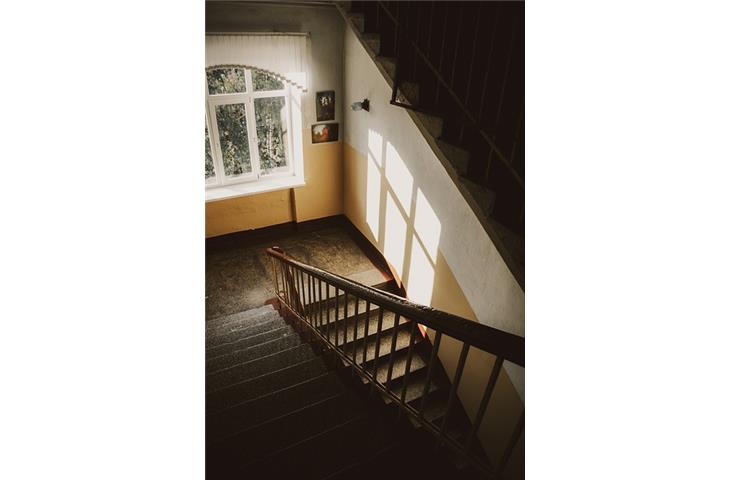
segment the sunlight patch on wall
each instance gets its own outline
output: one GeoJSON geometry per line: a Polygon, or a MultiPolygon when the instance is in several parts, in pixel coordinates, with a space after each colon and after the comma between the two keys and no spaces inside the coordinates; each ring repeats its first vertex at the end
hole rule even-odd
{"type": "Polygon", "coordinates": [[[423,245],[430,260],[431,264],[435,264],[438,253],[441,231],[441,223],[428,200],[419,187],[416,194],[416,200],[414,224],[415,230],[423,245]]]}
{"type": "Polygon", "coordinates": [[[368,133],[368,157],[373,159],[378,166],[382,166],[382,146],[383,142],[382,137],[379,133],[370,129],[368,133]]]}
{"type": "Polygon", "coordinates": [[[398,275],[403,276],[403,268],[405,251],[406,231],[406,221],[392,196],[388,191],[386,202],[385,221],[384,244],[384,255],[394,267],[398,275]]]}
{"type": "Polygon", "coordinates": [[[396,197],[399,201],[405,212],[410,212],[412,199],[413,177],[404,162],[395,148],[391,143],[387,143],[386,150],[385,175],[396,197]]]}
{"type": "Polygon", "coordinates": [[[380,170],[376,164],[374,159],[368,153],[367,166],[366,201],[365,204],[366,222],[373,236],[373,238],[377,243],[379,236],[380,207],[381,189],[382,182],[380,170]]]}
{"type": "Polygon", "coordinates": [[[407,289],[409,297],[419,303],[426,305],[430,305],[432,300],[435,272],[433,263],[429,258],[417,238],[413,238],[407,289]]]}

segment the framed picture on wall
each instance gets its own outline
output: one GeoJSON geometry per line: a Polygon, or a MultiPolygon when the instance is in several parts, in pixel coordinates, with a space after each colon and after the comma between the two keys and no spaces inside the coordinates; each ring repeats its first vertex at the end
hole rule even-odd
{"type": "Polygon", "coordinates": [[[318,122],[323,121],[330,121],[335,119],[335,91],[323,91],[316,93],[316,119],[318,122]]]}
{"type": "Polygon", "coordinates": [[[312,125],[312,143],[314,144],[330,142],[334,142],[338,141],[338,123],[328,123],[326,124],[322,124],[312,125]]]}

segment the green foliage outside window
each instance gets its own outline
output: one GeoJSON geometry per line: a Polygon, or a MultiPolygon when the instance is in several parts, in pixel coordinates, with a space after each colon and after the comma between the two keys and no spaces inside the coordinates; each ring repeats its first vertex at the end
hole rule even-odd
{"type": "Polygon", "coordinates": [[[255,91],[276,90],[280,90],[284,89],[284,85],[282,81],[270,74],[262,71],[256,70],[252,70],[252,77],[253,87],[255,91]]]}
{"type": "Polygon", "coordinates": [[[272,97],[270,98],[262,98],[254,100],[254,105],[260,162],[262,171],[266,173],[272,169],[286,165],[286,155],[285,151],[286,135],[285,127],[286,123],[285,108],[285,101],[284,97],[272,97]]]}
{"type": "Polygon", "coordinates": [[[245,110],[244,104],[230,104],[216,106],[216,115],[221,151],[223,159],[224,170],[225,176],[233,176],[251,172],[251,167],[249,146],[245,110]]]}
{"type": "Polygon", "coordinates": [[[246,84],[245,80],[244,69],[240,68],[222,68],[220,69],[212,69],[207,71],[207,79],[209,94],[245,93],[246,91],[246,84]]]}
{"type": "Polygon", "coordinates": [[[205,178],[207,179],[215,175],[210,143],[207,125],[206,124],[205,131],[205,178]]]}

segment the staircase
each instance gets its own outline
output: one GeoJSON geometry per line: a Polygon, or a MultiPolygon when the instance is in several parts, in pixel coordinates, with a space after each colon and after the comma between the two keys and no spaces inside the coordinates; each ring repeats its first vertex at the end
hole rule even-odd
{"type": "MultiPolygon", "coordinates": [[[[285,478],[288,474],[301,478],[363,478],[372,474],[399,475],[440,472],[448,478],[469,478],[474,474],[444,454],[424,462],[415,460],[435,447],[411,422],[398,420],[387,408],[391,402],[375,398],[367,387],[321,353],[306,335],[300,336],[270,304],[263,307],[209,321],[206,334],[206,408],[207,478],[231,478],[242,475],[248,478],[285,478]]],[[[396,338],[392,379],[394,388],[399,392],[406,370],[405,351],[409,344],[407,323],[395,330],[392,314],[383,318],[379,374],[383,379],[387,376],[392,338],[396,338]]],[[[349,324],[347,329],[341,327],[340,340],[345,348],[353,348],[360,356],[364,346],[366,361],[374,364],[375,314],[369,323],[371,335],[365,336],[362,315],[359,327],[355,330],[354,305],[349,304],[350,315],[338,321],[349,324]]],[[[411,363],[411,373],[414,377],[408,388],[407,401],[414,402],[419,399],[428,357],[416,352],[411,363]]],[[[433,419],[438,413],[435,400],[429,415],[433,419]]],[[[454,427],[465,424],[464,414],[460,411],[459,423],[454,422],[454,427]]],[[[393,288],[392,284],[381,284],[379,288],[393,288]]],[[[430,389],[433,393],[438,387],[434,384],[430,389]]]]}
{"type": "Polygon", "coordinates": [[[483,471],[490,464],[473,432],[475,431],[436,355],[441,332],[433,346],[416,321],[380,305],[374,299],[361,298],[355,290],[363,289],[372,294],[393,296],[398,289],[393,281],[376,283],[371,275],[366,285],[328,273],[336,282],[316,281],[315,270],[295,272],[293,266],[281,263],[283,252],[270,250],[278,300],[272,304],[208,321],[206,328],[206,478],[285,478],[290,475],[310,479],[393,477],[423,475],[426,479],[438,475],[464,479],[494,477],[495,471],[483,471]],[[467,443],[466,453],[453,450],[451,445],[467,443]],[[434,439],[433,430],[441,427],[440,436],[434,439]]]}
{"type": "Polygon", "coordinates": [[[524,286],[524,2],[334,2],[341,13],[392,88],[391,104],[406,108],[489,235],[520,285],[524,286]]]}

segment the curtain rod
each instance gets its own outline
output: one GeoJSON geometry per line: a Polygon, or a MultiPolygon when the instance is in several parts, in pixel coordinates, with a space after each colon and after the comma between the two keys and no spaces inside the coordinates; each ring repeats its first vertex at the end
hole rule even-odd
{"type": "Polygon", "coordinates": [[[308,32],[285,32],[273,31],[269,32],[263,31],[258,31],[256,32],[206,32],[205,35],[208,36],[236,35],[247,36],[308,36],[311,34],[308,32]]]}

